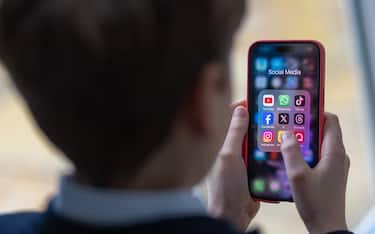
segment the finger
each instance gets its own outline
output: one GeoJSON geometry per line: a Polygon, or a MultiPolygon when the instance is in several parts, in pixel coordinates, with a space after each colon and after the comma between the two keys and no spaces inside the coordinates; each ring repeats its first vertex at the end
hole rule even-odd
{"type": "Polygon", "coordinates": [[[351,163],[350,157],[347,155],[346,158],[346,167],[347,171],[349,171],[351,163]]]}
{"type": "Polygon", "coordinates": [[[251,218],[249,219],[253,219],[256,215],[258,212],[260,208],[260,202],[256,201],[252,198],[250,197],[247,204],[246,209],[246,211],[248,215],[251,218]]]}
{"type": "Polygon", "coordinates": [[[245,98],[244,100],[240,100],[235,102],[230,105],[231,111],[233,112],[236,108],[240,106],[247,107],[247,101],[245,98]]]}
{"type": "Polygon", "coordinates": [[[322,159],[330,161],[335,161],[338,159],[342,159],[344,160],[346,155],[342,137],[342,133],[338,117],[335,115],[326,112],[325,117],[325,123],[324,130],[322,147],[321,151],[322,159]]]}
{"type": "Polygon", "coordinates": [[[234,110],[226,138],[223,145],[222,149],[222,153],[227,154],[225,153],[234,154],[241,154],[243,140],[246,133],[248,129],[249,116],[247,111],[244,107],[240,106],[234,110]]]}
{"type": "Polygon", "coordinates": [[[305,176],[306,173],[310,171],[310,169],[304,160],[301,151],[300,145],[297,140],[293,132],[285,132],[282,137],[282,142],[281,147],[282,157],[283,157],[287,173],[289,180],[293,181],[302,177],[305,176]]]}
{"type": "Polygon", "coordinates": [[[346,178],[347,180],[347,176],[348,178],[351,163],[350,158],[347,154],[346,156],[345,165],[346,178]]]}

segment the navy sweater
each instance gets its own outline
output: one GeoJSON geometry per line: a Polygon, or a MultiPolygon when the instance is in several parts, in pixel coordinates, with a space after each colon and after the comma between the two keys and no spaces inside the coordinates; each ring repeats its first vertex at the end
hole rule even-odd
{"type": "MultiPolygon", "coordinates": [[[[151,234],[149,233],[162,234],[241,234],[232,227],[232,226],[225,222],[207,217],[192,217],[163,220],[155,222],[123,227],[96,227],[84,225],[61,217],[56,214],[50,209],[43,213],[19,213],[0,216],[0,233],[3,234],[126,234],[151,234]]],[[[351,232],[337,232],[334,234],[347,234],[351,232]]],[[[255,234],[259,232],[254,231],[250,234],[255,234]]]]}

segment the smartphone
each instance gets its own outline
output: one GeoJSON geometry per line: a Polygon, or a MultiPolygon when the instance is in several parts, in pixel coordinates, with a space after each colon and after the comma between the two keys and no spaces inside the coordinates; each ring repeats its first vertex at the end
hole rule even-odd
{"type": "Polygon", "coordinates": [[[302,41],[259,41],[250,46],[248,58],[248,92],[247,103],[250,116],[250,123],[244,146],[244,159],[247,166],[249,191],[254,199],[267,202],[293,201],[292,195],[280,149],[283,131],[291,131],[295,133],[297,140],[300,144],[302,154],[307,164],[311,167],[315,167],[319,161],[324,117],[324,90],[325,68],[325,50],[321,43],[314,41],[300,40],[302,41]]]}

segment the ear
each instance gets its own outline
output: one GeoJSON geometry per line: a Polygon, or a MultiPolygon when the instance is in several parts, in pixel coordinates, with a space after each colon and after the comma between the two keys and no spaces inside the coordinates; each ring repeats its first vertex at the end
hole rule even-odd
{"type": "Polygon", "coordinates": [[[187,118],[190,129],[191,129],[200,135],[209,135],[215,126],[212,126],[219,121],[215,121],[218,117],[220,118],[224,116],[214,116],[217,115],[223,115],[222,111],[224,111],[229,106],[231,97],[229,77],[225,65],[218,63],[209,63],[203,67],[199,80],[184,112],[184,113],[187,118]]]}

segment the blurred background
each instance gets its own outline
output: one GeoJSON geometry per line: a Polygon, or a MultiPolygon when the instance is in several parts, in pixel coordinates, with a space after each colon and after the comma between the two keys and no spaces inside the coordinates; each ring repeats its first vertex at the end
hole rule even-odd
{"type": "MultiPolygon", "coordinates": [[[[250,44],[257,40],[266,39],[312,39],[321,41],[327,50],[326,110],[335,113],[340,117],[347,149],[351,157],[351,170],[349,178],[347,206],[349,224],[351,228],[355,227],[374,203],[372,191],[375,186],[375,181],[371,181],[370,139],[371,135],[367,132],[369,128],[367,115],[366,96],[362,90],[364,86],[361,74],[362,65],[356,54],[355,42],[352,36],[354,32],[348,14],[347,7],[343,1],[335,0],[328,1],[324,0],[251,0],[247,14],[240,31],[237,36],[232,56],[233,73],[234,81],[233,86],[235,99],[245,98],[246,90],[247,66],[247,51],[250,44]]],[[[45,138],[35,127],[23,102],[9,81],[6,71],[0,67],[0,213],[4,212],[24,210],[39,210],[44,208],[47,200],[55,191],[59,175],[71,169],[69,163],[59,156],[59,152],[47,143],[45,138]]],[[[261,227],[265,233],[306,233],[305,229],[297,214],[293,204],[268,205],[264,203],[252,226],[261,227]]]]}

